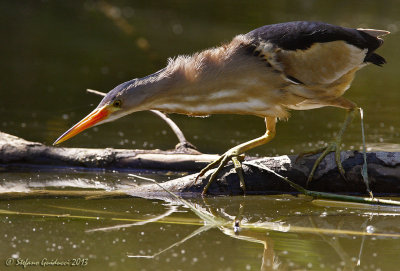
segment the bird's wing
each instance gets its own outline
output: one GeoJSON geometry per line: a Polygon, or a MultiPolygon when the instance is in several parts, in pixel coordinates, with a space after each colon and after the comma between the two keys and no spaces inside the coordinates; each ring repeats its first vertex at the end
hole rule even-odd
{"type": "Polygon", "coordinates": [[[386,61],[381,57],[373,52],[384,42],[379,37],[389,33],[387,31],[366,29],[351,29],[318,22],[302,22],[302,21],[263,26],[250,32],[246,36],[254,41],[255,45],[255,51],[259,51],[275,69],[285,74],[288,79],[294,83],[302,83],[308,85],[325,85],[334,82],[349,72],[358,69],[368,62],[371,62],[377,65],[382,65],[386,61]]]}

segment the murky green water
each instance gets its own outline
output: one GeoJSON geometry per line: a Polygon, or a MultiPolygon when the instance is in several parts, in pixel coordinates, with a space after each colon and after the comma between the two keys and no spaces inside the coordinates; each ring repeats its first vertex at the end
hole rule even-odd
{"type": "MultiPolygon", "coordinates": [[[[280,195],[278,196],[222,197],[189,200],[200,212],[210,215],[212,221],[202,219],[191,210],[173,198],[163,200],[134,198],[89,200],[60,198],[5,201],[0,201],[0,237],[2,241],[0,252],[3,262],[11,257],[9,269],[35,264],[41,265],[56,260],[69,266],[64,269],[70,271],[72,263],[80,263],[85,270],[393,270],[399,263],[400,241],[399,210],[347,204],[343,206],[323,201],[313,202],[308,198],[280,195]],[[238,231],[234,231],[234,220],[242,221],[238,231]]],[[[127,187],[127,174],[116,174],[112,176],[95,173],[56,174],[42,173],[41,184],[34,176],[28,185],[35,187],[54,187],[66,185],[68,179],[71,186],[108,189],[127,187]]]]}
{"type": "MultiPolygon", "coordinates": [[[[85,92],[86,88],[108,91],[121,82],[149,74],[163,67],[167,58],[180,54],[187,54],[228,41],[234,36],[265,24],[295,20],[319,20],[346,26],[386,29],[392,32],[379,52],[389,63],[382,68],[370,65],[359,72],[351,88],[345,96],[364,108],[365,114],[367,147],[373,150],[399,150],[399,86],[400,51],[399,47],[400,7],[398,1],[328,1],[202,1],[195,3],[188,1],[0,1],[2,41],[0,45],[0,130],[30,140],[50,144],[63,132],[94,108],[100,98],[85,92]]],[[[95,200],[53,199],[1,201],[0,254],[0,270],[15,270],[15,264],[7,268],[3,263],[9,258],[37,261],[47,258],[87,263],[84,267],[74,267],[87,270],[280,270],[396,270],[400,262],[399,222],[397,210],[373,210],[359,207],[318,205],[307,199],[288,196],[210,198],[207,202],[193,199],[207,211],[226,218],[228,222],[238,215],[242,203],[244,223],[251,223],[251,229],[243,227],[239,234],[234,234],[232,225],[211,228],[151,259],[130,258],[126,255],[153,255],[188,236],[205,224],[189,209],[167,201],[132,198],[95,200]],[[167,212],[168,216],[160,221],[146,224],[140,221],[154,218],[167,212]]],[[[73,147],[156,148],[164,149],[173,148],[177,142],[173,134],[163,122],[151,113],[141,112],[87,131],[63,145],[73,147]]],[[[339,128],[344,117],[341,109],[324,108],[310,111],[293,111],[289,121],[277,123],[277,137],[269,144],[254,150],[251,154],[268,155],[297,153],[328,141],[339,128]]],[[[263,120],[256,117],[228,115],[199,118],[171,115],[184,132],[187,138],[204,153],[221,153],[235,144],[245,141],[263,133],[263,120]]],[[[0,191],[11,191],[37,187],[76,189],[113,189],[130,187],[133,183],[123,173],[10,172],[2,170],[0,174],[0,191]]],[[[359,149],[361,145],[360,125],[357,119],[344,137],[344,148],[359,149]]],[[[151,176],[162,182],[170,177],[155,174],[151,176]]],[[[45,270],[55,269],[47,266],[45,270]]]]}

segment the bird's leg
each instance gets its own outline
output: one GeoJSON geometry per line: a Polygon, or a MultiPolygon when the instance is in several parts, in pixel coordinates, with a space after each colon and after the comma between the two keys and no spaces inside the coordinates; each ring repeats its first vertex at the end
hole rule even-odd
{"type": "Polygon", "coordinates": [[[272,117],[265,117],[266,127],[266,131],[264,135],[255,139],[249,141],[241,144],[232,148],[222,155],[216,160],[211,163],[201,170],[195,181],[196,182],[198,178],[204,175],[208,170],[217,165],[219,166],[216,169],[211,175],[206,185],[203,190],[202,195],[206,194],[207,191],[212,182],[215,180],[220,170],[228,163],[230,159],[232,160],[236,171],[239,177],[240,185],[245,193],[245,186],[242,167],[240,161],[244,158],[240,155],[247,151],[258,146],[265,144],[271,140],[272,140],[275,135],[276,118],[272,117]]]}
{"type": "Polygon", "coordinates": [[[345,131],[354,118],[357,112],[357,108],[355,104],[349,101],[345,100],[347,102],[352,106],[347,107],[347,112],[345,120],[338,134],[333,142],[332,142],[326,147],[318,150],[303,154],[300,154],[299,157],[305,156],[306,155],[310,155],[322,152],[322,153],[317,159],[314,164],[312,169],[308,177],[307,186],[311,181],[318,166],[325,157],[331,152],[335,151],[335,160],[339,171],[342,177],[346,180],[345,175],[345,171],[342,165],[340,155],[340,146],[342,141],[342,137],[345,131]]]}
{"type": "Polygon", "coordinates": [[[244,178],[243,173],[243,169],[241,165],[241,163],[238,158],[239,157],[234,156],[233,158],[232,156],[232,160],[236,173],[237,173],[239,178],[240,186],[245,194],[246,190],[244,178]]]}

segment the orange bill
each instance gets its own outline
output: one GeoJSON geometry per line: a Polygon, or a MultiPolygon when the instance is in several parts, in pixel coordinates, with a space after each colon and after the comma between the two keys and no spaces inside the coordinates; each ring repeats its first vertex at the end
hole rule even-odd
{"type": "Polygon", "coordinates": [[[107,106],[105,106],[101,108],[98,108],[93,111],[87,116],[59,137],[53,144],[54,145],[61,143],[76,135],[85,130],[93,126],[99,122],[107,118],[110,113],[111,113],[107,106]]]}

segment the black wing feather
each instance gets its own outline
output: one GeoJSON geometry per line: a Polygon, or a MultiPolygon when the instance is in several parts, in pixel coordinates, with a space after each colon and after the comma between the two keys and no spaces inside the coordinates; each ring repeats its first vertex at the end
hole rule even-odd
{"type": "Polygon", "coordinates": [[[297,22],[292,22],[268,25],[258,28],[246,34],[249,37],[258,40],[268,41],[285,50],[305,50],[315,43],[321,43],[342,40],[361,49],[369,49],[364,60],[380,66],[386,62],[384,58],[374,53],[374,51],[382,45],[383,41],[364,32],[351,28],[347,28],[319,22],[295,21],[297,22]]]}

